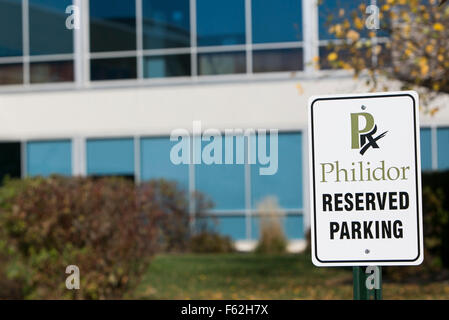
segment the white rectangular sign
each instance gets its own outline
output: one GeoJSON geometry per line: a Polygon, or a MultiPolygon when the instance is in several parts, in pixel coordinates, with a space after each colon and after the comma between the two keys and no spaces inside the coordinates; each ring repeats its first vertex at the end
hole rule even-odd
{"type": "Polygon", "coordinates": [[[419,113],[419,95],[413,91],[383,93],[311,97],[309,101],[309,152],[310,174],[312,258],[314,264],[318,266],[414,265],[420,265],[423,260],[423,244],[422,221],[419,113]]]}

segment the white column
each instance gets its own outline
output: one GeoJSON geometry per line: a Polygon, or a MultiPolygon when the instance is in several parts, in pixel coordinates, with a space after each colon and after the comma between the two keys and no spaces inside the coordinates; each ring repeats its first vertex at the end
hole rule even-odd
{"type": "Polygon", "coordinates": [[[83,57],[83,33],[84,25],[81,23],[83,22],[84,8],[83,0],[73,0],[73,5],[78,8],[80,28],[73,28],[73,37],[74,59],[74,77],[77,88],[83,87],[84,60],[83,57]]]}
{"type": "Polygon", "coordinates": [[[251,75],[253,72],[252,46],[252,5],[251,0],[245,0],[245,18],[246,50],[246,66],[247,74],[251,75]]]}
{"type": "Polygon", "coordinates": [[[23,71],[23,82],[26,87],[30,84],[30,52],[29,29],[29,0],[22,0],[22,37],[23,71]]]}
{"type": "Polygon", "coordinates": [[[313,73],[315,70],[313,61],[314,57],[318,57],[319,53],[319,49],[318,24],[318,4],[317,0],[302,0],[303,18],[303,41],[304,45],[303,50],[303,55],[304,69],[306,73],[313,73]]]}
{"type": "Polygon", "coordinates": [[[86,176],[86,139],[83,137],[77,136],[72,139],[72,175],[75,176],[86,176]]]}
{"type": "Polygon", "coordinates": [[[191,43],[190,47],[191,59],[191,74],[192,78],[196,80],[197,78],[197,29],[196,4],[196,0],[190,0],[190,31],[191,43]]]}

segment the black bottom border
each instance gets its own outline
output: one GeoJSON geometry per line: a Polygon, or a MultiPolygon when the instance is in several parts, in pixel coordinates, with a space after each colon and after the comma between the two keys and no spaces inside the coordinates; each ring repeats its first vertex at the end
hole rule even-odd
{"type": "Polygon", "coordinates": [[[430,316],[430,310],[435,315],[439,307],[446,312],[449,306],[449,301],[375,301],[311,300],[212,300],[157,300],[139,301],[121,300],[119,301],[0,301],[0,308],[5,316],[9,314],[16,318],[29,314],[33,317],[39,316],[61,319],[120,319],[129,320],[137,318],[142,319],[299,319],[312,316],[326,319],[343,318],[373,318],[384,319],[396,315],[404,317],[410,314],[415,318],[421,313],[430,316]],[[235,314],[215,311],[213,316],[208,315],[182,314],[183,307],[215,307],[215,310],[224,310],[228,305],[235,306],[235,314]],[[259,308],[259,314],[254,314],[257,309],[253,308],[253,315],[246,309],[245,314],[240,314],[241,306],[249,306],[262,305],[266,308],[259,308]],[[267,312],[260,313],[263,309],[267,312]]]}

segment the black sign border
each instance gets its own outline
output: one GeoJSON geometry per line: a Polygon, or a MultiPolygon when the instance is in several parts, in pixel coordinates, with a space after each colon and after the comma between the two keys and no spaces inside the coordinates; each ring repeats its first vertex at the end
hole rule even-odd
{"type": "Polygon", "coordinates": [[[315,259],[321,263],[325,264],[328,263],[336,264],[340,263],[344,264],[351,263],[387,263],[391,262],[395,263],[408,262],[408,263],[417,261],[421,256],[420,235],[420,203],[418,186],[419,182],[418,169],[417,146],[417,135],[416,106],[416,102],[414,97],[410,94],[403,93],[405,94],[390,94],[392,95],[385,94],[369,96],[355,96],[335,97],[317,98],[312,101],[310,111],[311,123],[312,161],[313,191],[314,235],[314,251],[315,259]],[[315,172],[315,158],[314,135],[314,116],[313,108],[315,103],[319,101],[334,100],[359,99],[377,98],[396,97],[405,97],[403,96],[412,98],[413,104],[414,134],[415,162],[416,188],[416,202],[417,224],[418,253],[417,257],[413,259],[391,260],[336,260],[325,261],[318,258],[317,242],[316,235],[317,235],[316,228],[316,195],[315,172]]]}

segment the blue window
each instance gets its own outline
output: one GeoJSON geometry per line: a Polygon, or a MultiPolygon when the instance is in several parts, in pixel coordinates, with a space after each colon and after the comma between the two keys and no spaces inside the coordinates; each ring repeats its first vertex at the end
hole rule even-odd
{"type": "MultiPolygon", "coordinates": [[[[331,34],[329,31],[330,26],[343,23],[347,19],[351,24],[353,20],[353,14],[355,14],[364,22],[367,16],[368,16],[360,5],[369,5],[370,1],[339,0],[338,0],[321,0],[319,6],[319,40],[331,40],[336,38],[335,34],[331,34]],[[341,11],[342,15],[339,15],[341,11]]],[[[380,20],[380,29],[376,30],[376,35],[379,37],[388,37],[389,33],[388,32],[390,22],[387,16],[380,20]]],[[[367,37],[370,30],[364,26],[361,30],[357,29],[361,36],[362,37],[367,37]]]]}
{"type": "Polygon", "coordinates": [[[72,0],[29,0],[29,23],[30,51],[31,55],[73,53],[73,30],[66,28],[66,19],[68,18],[68,14],[66,14],[66,8],[70,5],[72,5],[72,0]]]}
{"type": "Polygon", "coordinates": [[[260,72],[276,72],[295,71],[303,69],[303,61],[302,48],[296,49],[281,49],[259,50],[253,51],[253,72],[257,73],[260,72]]]}
{"type": "Polygon", "coordinates": [[[197,8],[197,40],[198,46],[236,45],[237,44],[245,44],[245,0],[228,0],[224,1],[220,0],[197,0],[196,4],[197,8]]]}
{"type": "Polygon", "coordinates": [[[252,0],[252,35],[254,43],[284,42],[297,41],[302,41],[302,5],[301,0],[252,0]]]}
{"type": "Polygon", "coordinates": [[[284,220],[284,230],[285,234],[288,239],[304,239],[304,232],[303,215],[287,215],[284,220]]]}
{"type": "Polygon", "coordinates": [[[0,142],[0,185],[2,185],[4,179],[7,175],[10,178],[20,178],[22,173],[21,170],[21,142],[0,142]]]}
{"type": "Polygon", "coordinates": [[[230,137],[222,138],[222,164],[208,164],[204,163],[204,158],[205,146],[213,142],[202,141],[203,158],[202,163],[195,165],[195,174],[196,190],[209,196],[215,204],[214,209],[224,210],[227,209],[245,209],[245,185],[244,160],[237,162],[237,155],[239,151],[244,150],[243,137],[239,137],[230,137]],[[226,160],[225,148],[226,144],[226,140],[233,143],[233,161],[228,161],[229,164],[225,164],[226,160]]]}
{"type": "Polygon", "coordinates": [[[432,168],[432,156],[431,135],[431,129],[429,128],[422,128],[420,131],[421,154],[421,169],[424,170],[431,170],[432,168]]]}
{"type": "Polygon", "coordinates": [[[26,147],[27,165],[27,174],[30,176],[48,176],[52,174],[71,175],[72,173],[72,159],[71,140],[61,140],[59,141],[36,141],[28,142],[26,147]]]}
{"type": "Polygon", "coordinates": [[[23,82],[23,68],[22,64],[0,64],[0,85],[2,85],[19,84],[23,82]]]}
{"type": "MultiPolygon", "coordinates": [[[[280,218],[284,233],[285,237],[290,240],[291,239],[304,239],[304,233],[303,214],[289,214],[281,217],[280,218]]],[[[257,216],[253,216],[251,219],[251,238],[255,240],[259,239],[260,235],[260,220],[261,218],[257,216]]]]}
{"type": "Polygon", "coordinates": [[[198,73],[202,75],[234,74],[243,73],[247,72],[246,71],[246,59],[245,52],[221,52],[217,53],[203,53],[198,55],[198,73]]]}
{"type": "Polygon", "coordinates": [[[190,25],[189,0],[143,0],[143,45],[145,49],[173,48],[174,47],[190,47],[190,25]]]}
{"type": "Polygon", "coordinates": [[[247,238],[246,233],[246,217],[242,215],[219,215],[206,218],[202,218],[199,222],[204,223],[203,219],[207,219],[207,224],[210,229],[221,234],[229,237],[234,240],[242,240],[247,238]]]}
{"type": "MultiPolygon", "coordinates": [[[[348,0],[322,0],[318,7],[319,13],[319,40],[325,40],[336,39],[335,34],[329,32],[329,28],[333,25],[338,23],[342,23],[346,20],[352,21],[351,16],[352,12],[356,12],[358,17],[362,17],[362,11],[360,11],[359,6],[362,2],[358,1],[348,0]],[[344,9],[342,17],[339,13],[344,9]]],[[[369,30],[363,27],[361,36],[366,36],[369,30]]]]}
{"type": "Polygon", "coordinates": [[[183,55],[177,55],[155,56],[145,57],[144,62],[144,74],[145,78],[173,77],[180,76],[189,76],[191,73],[191,58],[189,54],[183,55]]]}
{"type": "Polygon", "coordinates": [[[136,12],[135,1],[111,0],[90,0],[90,48],[92,52],[136,50],[136,12]]]}
{"type": "Polygon", "coordinates": [[[124,138],[122,139],[95,139],[87,141],[87,172],[89,175],[100,176],[107,175],[130,176],[134,176],[134,143],[132,138],[124,138]]]}
{"type": "Polygon", "coordinates": [[[21,0],[0,0],[0,57],[13,56],[18,56],[22,55],[22,13],[21,0]]]}
{"type": "Polygon", "coordinates": [[[179,142],[177,141],[170,141],[169,137],[158,137],[156,138],[143,138],[140,143],[141,161],[141,179],[143,180],[158,179],[163,178],[167,180],[173,180],[177,182],[186,190],[188,189],[189,181],[189,164],[174,164],[170,158],[171,148],[179,142]]]}
{"type": "Polygon", "coordinates": [[[91,59],[91,80],[95,81],[98,80],[106,80],[129,79],[135,79],[137,76],[137,62],[136,58],[109,58],[105,59],[91,59]]]}
{"type": "Polygon", "coordinates": [[[438,128],[437,131],[438,156],[438,169],[442,170],[446,170],[449,169],[449,128],[438,128]]]}
{"type": "MultiPolygon", "coordinates": [[[[277,198],[279,204],[282,208],[299,209],[303,207],[302,190],[303,192],[302,183],[302,134],[298,132],[296,133],[280,133],[278,139],[278,168],[276,173],[272,175],[261,175],[260,169],[269,167],[266,165],[262,165],[258,159],[257,163],[251,165],[251,179],[252,207],[257,208],[258,203],[268,196],[273,196],[277,198]]],[[[270,149],[270,137],[267,133],[266,138],[266,154],[271,156],[271,162],[275,161],[275,148],[270,149]]],[[[258,149],[261,147],[259,142],[257,144],[258,149]]],[[[253,136],[253,142],[257,137],[253,136]]]]}
{"type": "Polygon", "coordinates": [[[74,80],[74,74],[73,61],[54,61],[50,62],[35,62],[30,64],[30,82],[33,83],[62,82],[70,82],[74,80]]]}

